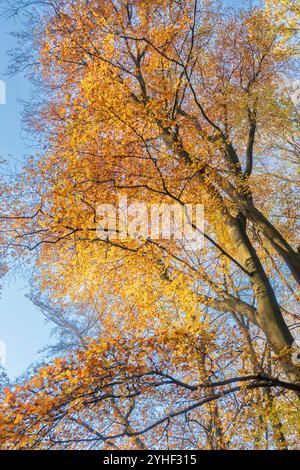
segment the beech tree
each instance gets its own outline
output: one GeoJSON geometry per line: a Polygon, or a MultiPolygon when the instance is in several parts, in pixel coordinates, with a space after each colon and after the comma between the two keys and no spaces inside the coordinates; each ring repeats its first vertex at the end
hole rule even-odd
{"type": "MultiPolygon", "coordinates": [[[[289,76],[297,74],[299,51],[296,39],[268,8],[228,9],[213,1],[167,0],[63,0],[29,3],[34,68],[30,74],[45,88],[27,114],[32,135],[40,147],[17,177],[7,182],[7,189],[1,193],[3,248],[10,263],[34,255],[34,285],[58,313],[72,308],[72,331],[79,341],[74,351],[63,354],[35,374],[26,384],[5,390],[2,406],[0,440],[4,448],[133,448],[297,448],[299,439],[299,409],[300,375],[297,344],[299,316],[300,263],[298,229],[299,102],[295,99],[289,76]],[[113,239],[105,232],[100,236],[97,209],[107,204],[116,207],[121,196],[132,202],[151,204],[203,204],[205,212],[204,247],[188,250],[184,240],[153,239],[145,234],[113,239]],[[93,327],[87,339],[76,326],[82,312],[92,312],[93,327]]],[[[17,1],[9,10],[21,14],[29,4],[17,1]]]]}

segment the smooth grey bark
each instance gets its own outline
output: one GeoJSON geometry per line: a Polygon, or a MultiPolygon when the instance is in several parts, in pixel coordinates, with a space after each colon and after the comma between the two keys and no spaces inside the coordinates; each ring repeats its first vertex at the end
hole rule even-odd
{"type": "Polygon", "coordinates": [[[280,233],[276,228],[256,207],[253,202],[252,196],[250,194],[246,195],[238,191],[231,182],[223,179],[220,175],[214,174],[214,176],[219,187],[223,189],[234,203],[236,204],[237,208],[246,220],[252,222],[257,229],[261,231],[266,238],[276,251],[279,256],[283,259],[297,283],[300,285],[300,256],[299,254],[280,233]]]}
{"type": "Polygon", "coordinates": [[[280,361],[285,372],[289,380],[294,383],[300,382],[300,370],[293,364],[290,351],[288,352],[292,347],[294,339],[282,315],[281,310],[272,287],[258,256],[245,230],[236,219],[227,217],[226,224],[232,237],[233,242],[236,247],[238,256],[242,264],[248,271],[255,296],[257,304],[257,324],[261,328],[274,352],[280,357],[280,361]],[[285,351],[288,354],[284,355],[285,351]]]}
{"type": "Polygon", "coordinates": [[[246,205],[246,206],[242,211],[246,218],[252,222],[265,236],[276,251],[285,262],[294,278],[300,286],[300,256],[297,251],[295,251],[280,233],[262,213],[251,203],[246,205]]]}
{"type": "Polygon", "coordinates": [[[257,309],[245,302],[240,299],[233,296],[227,293],[220,294],[220,298],[215,298],[204,295],[201,294],[199,297],[200,301],[206,306],[218,311],[226,313],[226,312],[230,312],[237,313],[241,315],[246,316],[251,322],[257,326],[259,326],[257,316],[257,309]]]}

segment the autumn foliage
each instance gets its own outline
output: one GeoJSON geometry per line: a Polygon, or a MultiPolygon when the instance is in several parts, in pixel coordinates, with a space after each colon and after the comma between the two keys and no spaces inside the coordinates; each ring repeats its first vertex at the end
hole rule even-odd
{"type": "MultiPolygon", "coordinates": [[[[299,68],[299,8],[295,5],[289,14],[286,1],[274,9],[271,1],[261,8],[228,9],[215,1],[165,0],[63,0],[37,3],[28,13],[22,1],[10,7],[21,15],[25,8],[32,28],[28,30],[34,65],[31,75],[40,95],[29,109],[27,123],[38,149],[20,173],[7,181],[1,199],[1,226],[3,253],[11,266],[31,259],[34,301],[69,336],[57,357],[31,374],[23,383],[4,389],[1,405],[0,442],[4,449],[87,448],[274,449],[296,449],[299,445],[300,416],[299,411],[300,371],[298,358],[300,261],[299,248],[299,102],[292,84],[299,68]],[[149,204],[203,204],[205,212],[204,248],[190,250],[180,240],[156,240],[143,236],[119,238],[99,237],[97,211],[101,204],[117,205],[120,197],[149,204]]],[[[20,66],[27,57],[17,58],[20,66]]]]}

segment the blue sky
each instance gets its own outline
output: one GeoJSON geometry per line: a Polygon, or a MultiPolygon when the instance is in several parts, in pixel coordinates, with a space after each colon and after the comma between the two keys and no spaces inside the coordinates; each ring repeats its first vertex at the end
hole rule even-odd
{"type": "MultiPolygon", "coordinates": [[[[4,341],[6,348],[6,368],[11,379],[20,374],[34,361],[38,358],[37,352],[49,342],[49,325],[45,323],[40,311],[31,304],[24,296],[28,291],[26,278],[15,277],[8,279],[3,287],[0,302],[0,341],[4,341]]],[[[21,75],[9,79],[4,75],[9,59],[6,55],[6,51],[14,47],[14,39],[7,33],[18,28],[17,20],[6,20],[0,17],[0,80],[4,80],[6,84],[6,105],[0,105],[0,157],[7,159],[13,168],[15,160],[20,161],[31,151],[22,138],[20,113],[23,105],[18,101],[28,98],[30,91],[30,86],[27,80],[21,75]]]]}

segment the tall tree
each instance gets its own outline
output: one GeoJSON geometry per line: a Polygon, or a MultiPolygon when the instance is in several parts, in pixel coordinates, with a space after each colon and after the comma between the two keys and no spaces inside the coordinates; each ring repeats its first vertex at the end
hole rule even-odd
{"type": "MultiPolygon", "coordinates": [[[[36,281],[62,309],[68,302],[88,304],[97,310],[103,341],[117,327],[116,343],[120,342],[122,374],[130,374],[132,370],[126,351],[135,351],[135,343],[141,350],[135,355],[134,375],[144,383],[133,384],[135,391],[109,393],[110,403],[122,397],[129,401],[136,393],[146,399],[138,410],[147,422],[148,388],[166,392],[166,383],[143,382],[153,372],[148,362],[143,364],[144,340],[151,349],[146,358],[162,354],[162,377],[178,387],[177,392],[167,391],[171,404],[189,398],[184,394],[215,387],[214,379],[243,381],[252,372],[245,388],[256,392],[278,386],[299,394],[300,371],[293,348],[295,338],[290,327],[298,318],[300,265],[296,227],[299,219],[295,205],[299,189],[296,168],[286,147],[287,138],[294,130],[295,103],[282,96],[282,74],[295,64],[295,43],[264,9],[255,8],[239,12],[222,9],[213,1],[73,0],[54,2],[39,9],[34,31],[35,71],[46,85],[47,92],[29,119],[31,128],[43,145],[43,150],[33,158],[3,198],[1,220],[12,255],[25,257],[33,250],[36,254],[36,281]],[[110,237],[108,232],[99,230],[98,208],[108,204],[118,207],[120,195],[130,203],[138,201],[150,204],[203,204],[205,209],[205,248],[189,250],[185,240],[154,239],[140,230],[135,237],[110,237]],[[178,322],[206,345],[190,353],[176,327],[178,322]],[[181,345],[179,366],[169,358],[175,336],[181,345]],[[167,351],[160,344],[160,336],[168,344],[167,351]],[[216,343],[210,352],[210,334],[216,343]]],[[[24,415],[47,414],[47,421],[40,420],[32,445],[39,445],[65,417],[69,406],[81,407],[82,401],[66,400],[67,380],[69,370],[82,373],[67,360],[61,369],[48,369],[54,389],[45,408],[45,397],[38,378],[21,393],[20,410],[15,425],[24,425],[24,415]],[[36,403],[29,408],[26,396],[36,390],[36,403]],[[54,415],[55,403],[64,408],[61,416],[54,415]]],[[[238,385],[232,389],[201,398],[195,409],[209,402],[208,421],[203,424],[208,440],[197,445],[191,437],[190,446],[228,446],[216,400],[244,389],[238,385]]],[[[92,344],[92,353],[78,352],[83,369],[92,372],[87,383],[84,373],[75,397],[98,394],[93,379],[103,375],[102,355],[115,355],[109,348],[92,344]],[[86,353],[95,358],[95,364],[86,366],[86,353]]],[[[158,426],[163,427],[162,439],[167,439],[172,418],[178,428],[170,432],[174,439],[191,423],[175,421],[183,412],[174,410],[136,435],[144,434],[158,426]]],[[[132,404],[132,410],[105,442],[136,436],[127,420],[135,408],[132,404]]],[[[278,408],[270,417],[276,439],[285,447],[285,433],[278,408]]],[[[273,407],[274,396],[263,393],[265,414],[273,407]]],[[[9,391],[5,403],[12,405],[16,395],[9,391]]],[[[111,390],[114,384],[104,382],[104,387],[111,390]]],[[[234,416],[228,404],[228,416],[234,416]]]]}

